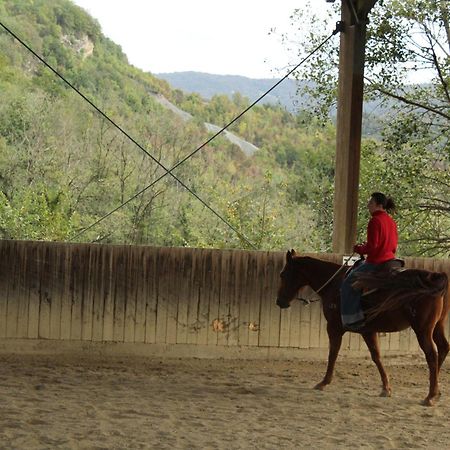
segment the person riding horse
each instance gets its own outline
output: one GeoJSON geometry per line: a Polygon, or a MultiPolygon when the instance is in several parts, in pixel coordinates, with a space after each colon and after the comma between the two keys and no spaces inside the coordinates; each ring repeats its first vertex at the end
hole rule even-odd
{"type": "Polygon", "coordinates": [[[395,209],[395,205],[392,199],[379,192],[373,192],[367,204],[371,217],[367,229],[367,241],[362,244],[354,245],[354,252],[363,255],[367,255],[366,260],[353,269],[350,273],[344,280],[341,287],[341,315],[343,326],[347,329],[355,331],[359,330],[365,326],[365,318],[361,306],[361,297],[362,291],[352,286],[358,273],[375,271],[383,264],[394,259],[397,248],[398,240],[397,224],[388,213],[392,213],[395,209]]]}

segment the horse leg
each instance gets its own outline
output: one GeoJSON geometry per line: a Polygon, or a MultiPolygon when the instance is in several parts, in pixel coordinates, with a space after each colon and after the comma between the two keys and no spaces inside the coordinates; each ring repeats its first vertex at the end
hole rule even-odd
{"type": "Polygon", "coordinates": [[[448,353],[449,353],[450,347],[448,340],[446,338],[444,330],[444,325],[443,321],[439,321],[436,326],[433,332],[433,340],[437,346],[438,352],[438,371],[440,370],[442,365],[445,360],[448,353]]]}
{"type": "Polygon", "coordinates": [[[363,338],[370,352],[372,360],[377,367],[381,378],[382,384],[382,391],[380,395],[382,397],[391,397],[391,389],[388,376],[381,361],[380,353],[379,344],[378,338],[376,333],[371,333],[369,334],[362,334],[363,338]]]}
{"type": "Polygon", "coordinates": [[[314,388],[319,390],[323,390],[327,385],[331,383],[333,375],[335,365],[339,351],[341,346],[343,334],[341,330],[335,330],[328,322],[327,327],[327,331],[329,338],[329,351],[327,368],[326,373],[322,381],[315,386],[314,388]]]}
{"type": "Polygon", "coordinates": [[[429,393],[422,403],[426,406],[432,406],[435,400],[439,395],[438,377],[439,367],[438,351],[432,337],[433,331],[428,329],[420,332],[415,330],[419,344],[425,355],[429,371],[429,393]]]}

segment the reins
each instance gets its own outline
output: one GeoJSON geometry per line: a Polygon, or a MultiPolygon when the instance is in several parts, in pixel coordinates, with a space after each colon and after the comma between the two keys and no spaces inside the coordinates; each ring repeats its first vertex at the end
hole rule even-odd
{"type": "MultiPolygon", "coordinates": [[[[326,288],[336,277],[339,274],[345,269],[349,267],[348,262],[352,259],[355,254],[354,252],[335,273],[315,292],[318,294],[326,288]]],[[[307,299],[297,296],[296,298],[301,301],[305,305],[309,305],[310,303],[314,303],[320,300],[320,298],[314,299],[316,300],[311,300],[307,299]]]]}

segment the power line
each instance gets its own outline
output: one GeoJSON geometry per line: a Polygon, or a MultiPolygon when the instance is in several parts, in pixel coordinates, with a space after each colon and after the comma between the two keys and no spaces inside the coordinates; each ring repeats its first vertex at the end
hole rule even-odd
{"type": "Polygon", "coordinates": [[[150,184],[93,223],[76,234],[69,240],[74,240],[136,198],[169,174],[182,186],[231,229],[242,239],[253,248],[257,247],[249,241],[245,236],[203,200],[177,177],[172,172],[182,164],[192,157],[244,115],[293,73],[332,38],[336,34],[342,30],[342,23],[337,21],[336,28],[328,37],[303,59],[282,78],[228,123],[192,152],[175,164],[172,168],[168,169],[107,115],[101,110],[88,98],[48,63],[13,32],[0,21],[0,26],[29,51],[57,76],[87,102],[102,116],[130,140],[166,172],[150,184]]]}
{"type": "MultiPolygon", "coordinates": [[[[172,172],[173,169],[168,169],[141,145],[131,136],[116,123],[105,113],[55,69],[6,26],[0,21],[0,25],[15,39],[19,42],[65,83],[87,102],[102,116],[115,127],[164,170],[165,172],[164,176],[159,178],[158,180],[169,174],[208,209],[231,229],[243,240],[254,249],[256,249],[255,245],[249,241],[243,233],[236,229],[233,225],[217,212],[202,199],[176,176],[172,172]]],[[[96,222],[85,228],[71,238],[70,240],[73,240],[77,238],[82,234],[115,212],[129,202],[132,199],[130,199],[111,212],[103,216],[98,220],[96,222]]],[[[149,185],[146,189],[140,191],[139,195],[150,187],[149,185]]],[[[178,163],[175,167],[179,165],[178,163]]]]}
{"type": "MultiPolygon", "coordinates": [[[[170,171],[174,170],[193,156],[229,127],[253,107],[273,90],[293,73],[315,53],[321,48],[336,34],[342,30],[342,22],[337,22],[335,30],[319,45],[299,63],[294,68],[287,72],[287,74],[243,111],[217,132],[204,143],[173,166],[170,171]]],[[[118,206],[78,233],[73,239],[79,236],[122,208],[153,186],[167,175],[167,173],[163,174],[151,183],[118,206]]]]}

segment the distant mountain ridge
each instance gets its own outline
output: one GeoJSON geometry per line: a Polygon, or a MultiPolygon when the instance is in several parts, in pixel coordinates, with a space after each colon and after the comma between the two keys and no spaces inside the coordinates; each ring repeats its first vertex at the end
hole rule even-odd
{"type": "MultiPolygon", "coordinates": [[[[258,98],[276,84],[280,80],[275,78],[271,79],[254,79],[236,75],[220,75],[191,71],[184,72],[164,73],[153,74],[158,78],[165,80],[174,88],[179,89],[188,93],[197,93],[205,99],[209,99],[216,95],[226,95],[230,97],[237,92],[246,97],[252,102],[258,98]]],[[[280,104],[289,111],[294,112],[298,109],[299,100],[302,104],[302,98],[297,93],[298,88],[303,82],[288,78],[281,83],[260,102],[264,104],[280,104]]]]}
{"type": "MultiPolygon", "coordinates": [[[[215,95],[225,95],[232,97],[234,93],[239,93],[253,102],[277,83],[281,79],[254,79],[237,75],[221,75],[190,71],[183,72],[153,74],[158,78],[167,81],[172,88],[179,89],[187,93],[196,93],[208,101],[215,95]]],[[[300,93],[309,81],[295,80],[287,78],[264,98],[260,104],[279,104],[288,111],[295,114],[302,109],[310,109],[314,102],[305,94],[300,93]]],[[[388,112],[389,108],[380,105],[380,101],[368,101],[364,103],[364,112],[373,115],[377,119],[388,112]]],[[[335,108],[331,112],[332,118],[336,113],[335,108]]]]}

